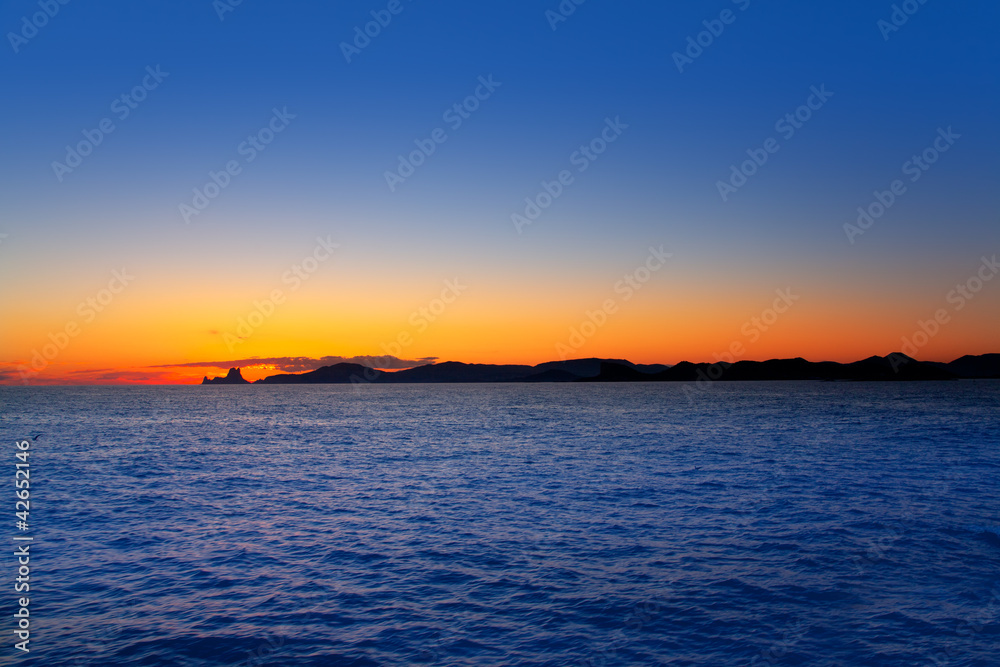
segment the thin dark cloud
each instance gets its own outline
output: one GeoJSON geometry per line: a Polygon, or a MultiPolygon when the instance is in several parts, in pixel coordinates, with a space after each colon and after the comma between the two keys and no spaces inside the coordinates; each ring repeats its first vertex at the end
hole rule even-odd
{"type": "Polygon", "coordinates": [[[143,383],[158,382],[172,384],[177,380],[167,373],[152,373],[144,371],[130,370],[107,370],[105,371],[90,371],[88,377],[89,380],[100,383],[110,382],[117,383],[143,383]]]}
{"type": "Polygon", "coordinates": [[[0,370],[0,382],[4,382],[14,380],[20,380],[20,373],[14,371],[0,370]]]}
{"type": "Polygon", "coordinates": [[[26,378],[22,379],[20,373],[11,371],[5,368],[0,368],[0,384],[11,384],[19,380],[26,384],[39,386],[48,385],[122,384],[151,383],[160,383],[169,384],[176,383],[176,378],[169,372],[164,370],[148,371],[150,370],[98,368],[67,371],[63,373],[56,373],[45,371],[38,373],[29,373],[26,378]]]}

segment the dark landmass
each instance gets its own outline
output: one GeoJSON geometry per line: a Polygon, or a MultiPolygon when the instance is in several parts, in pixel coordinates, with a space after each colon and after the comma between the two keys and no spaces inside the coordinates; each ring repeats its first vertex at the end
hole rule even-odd
{"type": "Polygon", "coordinates": [[[943,364],[935,362],[930,362],[963,378],[985,378],[1000,379],[1000,354],[985,354],[979,356],[967,355],[949,363],[943,364]]]}
{"type": "Polygon", "coordinates": [[[250,384],[250,383],[242,377],[241,372],[239,368],[231,368],[225,377],[218,377],[210,379],[206,376],[203,378],[202,385],[227,385],[250,384]]]}
{"type": "Polygon", "coordinates": [[[671,367],[662,364],[646,365],[638,365],[626,360],[590,358],[586,359],[546,362],[533,367],[535,372],[562,371],[571,373],[581,378],[593,377],[599,375],[604,364],[614,364],[627,367],[640,372],[652,374],[666,370],[671,367]]]}
{"type": "Polygon", "coordinates": [[[920,362],[900,353],[896,353],[883,357],[874,356],[864,360],[847,364],[832,362],[810,362],[802,358],[762,361],[742,361],[731,364],[723,362],[694,364],[683,362],[662,372],[646,376],[607,363],[599,376],[582,379],[586,381],[789,381],[796,380],[857,381],[953,380],[962,377],[953,372],[925,362],[920,362]]]}
{"type": "Polygon", "coordinates": [[[268,377],[256,381],[255,384],[325,384],[350,383],[352,376],[362,381],[367,377],[383,374],[362,365],[350,363],[339,363],[334,365],[322,367],[318,369],[300,374],[282,374],[268,377]]]}
{"type": "MultiPolygon", "coordinates": [[[[271,376],[255,382],[261,384],[361,384],[537,382],[681,382],[708,381],[915,381],[1000,378],[1000,354],[966,356],[949,363],[920,362],[899,352],[884,357],[874,356],[854,363],[811,362],[801,358],[752,361],[705,363],[681,362],[674,366],[656,365],[637,365],[625,360],[587,359],[548,362],[534,366],[477,364],[450,362],[422,366],[395,372],[381,372],[358,364],[342,363],[299,374],[286,374],[271,376]]],[[[205,379],[202,384],[245,384],[238,369],[231,369],[227,378],[205,379]]]]}
{"type": "Polygon", "coordinates": [[[457,362],[446,362],[422,366],[402,371],[381,374],[379,382],[388,383],[435,383],[482,382],[499,382],[514,381],[523,378],[532,372],[532,366],[510,365],[468,364],[457,362]]]}

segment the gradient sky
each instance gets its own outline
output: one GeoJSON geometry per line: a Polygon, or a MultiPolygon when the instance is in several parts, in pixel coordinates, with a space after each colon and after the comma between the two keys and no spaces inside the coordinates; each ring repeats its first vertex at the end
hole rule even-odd
{"type": "Polygon", "coordinates": [[[244,2],[219,15],[224,2],[67,2],[36,31],[24,25],[42,10],[38,1],[5,0],[0,13],[3,95],[0,155],[0,382],[190,382],[238,360],[272,359],[245,374],[252,379],[309,359],[391,354],[415,362],[429,358],[488,363],[537,363],[561,356],[626,358],[642,363],[712,360],[738,342],[744,359],[795,357],[849,361],[897,350],[942,308],[948,321],[917,343],[916,358],[947,361],[962,355],[1000,351],[1000,280],[985,283],[972,299],[947,298],[1000,250],[1000,80],[999,5],[986,0],[957,3],[930,0],[889,33],[894,3],[862,0],[815,4],[752,0],[677,3],[588,1],[551,27],[559,1],[486,3],[399,1],[400,12],[348,63],[341,46],[390,2],[244,2]],[[781,148],[725,202],[716,184],[773,136],[781,148]],[[203,212],[185,222],[179,208],[233,159],[242,169],[203,212]],[[449,137],[393,192],[384,175],[439,127],[449,137]],[[907,190],[852,244],[844,228],[897,178],[907,190]],[[520,234],[511,218],[565,169],[574,181],[520,234]],[[53,165],[107,117],[115,126],[79,165],[59,178],[53,165]],[[570,156],[601,134],[609,117],[629,126],[581,174],[570,156]],[[823,86],[833,95],[787,140],[774,124],[823,86]],[[915,183],[902,167],[947,129],[960,136],[915,183]],[[296,116],[249,164],[238,146],[269,124],[275,108],[296,116]],[[732,21],[680,73],[674,58],[726,9],[732,21]],[[480,76],[501,84],[454,130],[442,114],[477,90],[480,76]],[[636,291],[615,287],[660,247],[672,256],[636,291]],[[169,74],[122,120],[117,99],[148,79],[147,66],[169,74]],[[320,238],[340,246],[299,284],[286,273],[312,255],[320,238]],[[238,324],[277,289],[285,300],[248,335],[238,324]],[[754,324],[787,288],[798,299],[764,331],[754,324]],[[571,334],[610,298],[617,309],[588,335],[571,334]],[[123,268],[127,284],[117,294],[101,293],[123,268]],[[461,287],[449,304],[435,302],[455,279],[461,287]],[[111,298],[97,313],[86,301],[111,298]]]}

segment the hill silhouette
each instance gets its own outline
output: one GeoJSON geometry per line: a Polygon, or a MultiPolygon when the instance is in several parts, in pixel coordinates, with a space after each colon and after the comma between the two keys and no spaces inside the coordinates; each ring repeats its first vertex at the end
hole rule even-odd
{"type": "Polygon", "coordinates": [[[971,378],[1000,378],[1000,354],[987,354],[977,356],[967,355],[946,364],[934,364],[962,377],[971,378]]]}
{"type": "MultiPolygon", "coordinates": [[[[1000,378],[1000,354],[966,356],[949,363],[921,362],[899,352],[884,357],[874,356],[853,363],[811,362],[801,358],[709,363],[681,362],[673,366],[634,364],[626,360],[586,359],[547,362],[533,366],[515,365],[469,364],[454,361],[427,365],[394,372],[382,372],[355,363],[341,363],[298,374],[280,374],[257,380],[258,384],[361,384],[551,382],[682,382],[707,381],[915,381],[1000,378]]],[[[205,379],[202,384],[246,384],[238,369],[231,369],[226,378],[205,379]]]]}
{"type": "Polygon", "coordinates": [[[257,380],[255,384],[327,384],[350,383],[354,377],[359,380],[366,377],[366,372],[370,377],[373,373],[381,375],[378,371],[374,371],[363,365],[345,362],[329,366],[325,366],[315,370],[299,374],[283,374],[272,376],[257,380]]]}

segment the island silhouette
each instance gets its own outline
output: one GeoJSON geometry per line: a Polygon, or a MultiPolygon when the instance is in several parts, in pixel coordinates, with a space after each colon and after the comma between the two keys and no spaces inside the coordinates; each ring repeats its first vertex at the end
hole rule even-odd
{"type": "MultiPolygon", "coordinates": [[[[258,380],[252,384],[358,384],[541,382],[684,382],[717,381],[913,381],[975,379],[1000,379],[1000,354],[967,355],[948,363],[919,361],[901,353],[893,353],[884,357],[876,356],[850,363],[808,361],[802,358],[710,363],[695,363],[684,361],[672,366],[656,364],[644,365],[621,360],[595,358],[547,362],[533,366],[517,365],[470,364],[452,361],[425,365],[393,372],[380,371],[357,363],[340,363],[297,374],[277,374],[258,380]]],[[[231,368],[225,377],[203,378],[202,385],[251,384],[242,377],[240,368],[231,368]]]]}
{"type": "Polygon", "coordinates": [[[244,379],[239,368],[230,368],[226,376],[224,377],[218,377],[210,379],[206,376],[203,378],[202,385],[223,385],[246,384],[250,384],[250,382],[244,379]]]}

